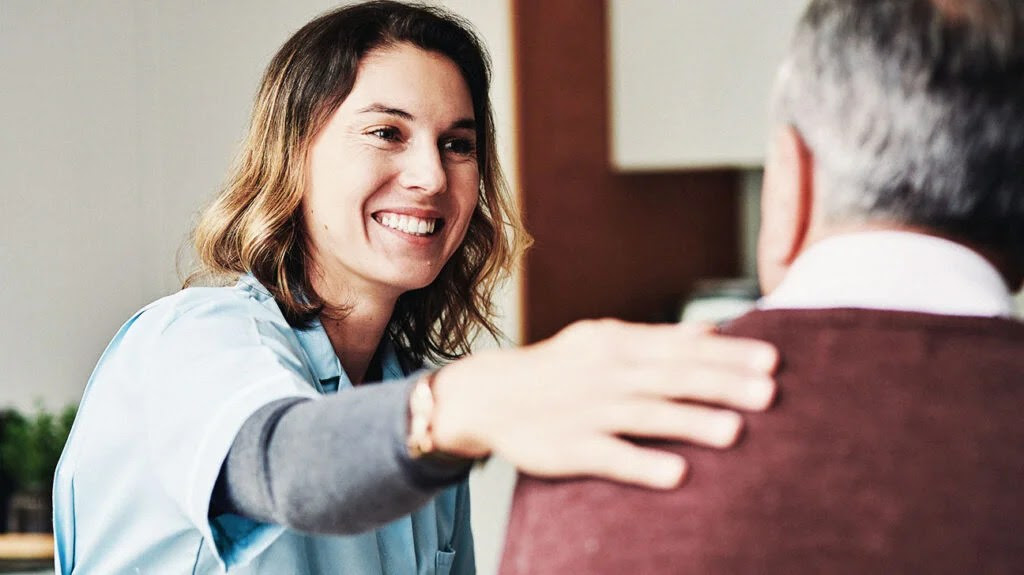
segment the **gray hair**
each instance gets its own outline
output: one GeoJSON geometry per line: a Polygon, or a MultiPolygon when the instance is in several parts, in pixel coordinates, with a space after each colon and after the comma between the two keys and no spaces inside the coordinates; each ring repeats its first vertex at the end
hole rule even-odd
{"type": "Polygon", "coordinates": [[[827,189],[821,212],[830,223],[883,221],[923,227],[996,249],[1024,261],[1024,3],[1017,0],[813,0],[803,17],[778,78],[775,107],[778,119],[795,127],[815,155],[818,179],[827,189]]]}

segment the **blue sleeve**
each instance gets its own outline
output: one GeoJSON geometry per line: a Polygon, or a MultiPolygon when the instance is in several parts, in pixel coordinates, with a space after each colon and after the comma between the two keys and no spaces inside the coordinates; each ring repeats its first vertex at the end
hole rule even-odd
{"type": "Polygon", "coordinates": [[[156,309],[141,316],[126,339],[137,359],[141,386],[138,402],[142,407],[145,424],[142,432],[152,469],[162,487],[184,515],[209,542],[228,543],[216,546],[217,559],[225,566],[244,564],[268,547],[281,533],[284,527],[242,519],[214,524],[209,519],[210,498],[223,462],[234,439],[244,422],[262,406],[287,397],[319,397],[295,334],[277,310],[229,291],[211,294],[197,289],[169,310],[156,309]]]}
{"type": "Polygon", "coordinates": [[[415,376],[406,381],[367,385],[345,390],[317,401],[286,399],[269,404],[249,418],[236,437],[224,463],[210,510],[215,517],[225,512],[308,532],[339,535],[366,532],[420,509],[440,488],[466,479],[471,462],[431,466],[427,460],[411,460],[406,447],[408,398],[415,376]]]}

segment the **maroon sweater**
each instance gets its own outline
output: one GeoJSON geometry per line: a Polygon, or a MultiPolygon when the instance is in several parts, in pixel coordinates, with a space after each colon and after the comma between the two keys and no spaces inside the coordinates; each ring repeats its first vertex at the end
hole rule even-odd
{"type": "Polygon", "coordinates": [[[746,439],[736,448],[723,452],[682,445],[670,446],[691,463],[689,482],[677,491],[657,492],[595,480],[557,481],[521,477],[516,490],[501,573],[505,575],[744,573],[1024,573],[1024,346],[1024,323],[1007,320],[862,310],[775,311],[752,312],[722,330],[726,333],[767,339],[778,346],[783,356],[777,405],[767,413],[748,415],[746,439]]]}

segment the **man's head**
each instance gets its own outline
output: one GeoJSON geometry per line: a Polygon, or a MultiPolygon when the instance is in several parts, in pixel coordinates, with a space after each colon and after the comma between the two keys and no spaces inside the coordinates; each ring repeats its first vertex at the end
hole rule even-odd
{"type": "Polygon", "coordinates": [[[764,291],[772,291],[801,250],[822,237],[849,230],[877,228],[906,229],[948,237],[985,253],[999,266],[1015,288],[1020,285],[1024,263],[1024,4],[1018,0],[812,0],[797,30],[788,55],[779,72],[775,105],[777,124],[767,159],[758,262],[764,291]]]}

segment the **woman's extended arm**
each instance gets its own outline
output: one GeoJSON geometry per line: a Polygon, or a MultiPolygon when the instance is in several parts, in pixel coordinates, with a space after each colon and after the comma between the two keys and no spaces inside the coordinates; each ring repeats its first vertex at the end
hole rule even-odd
{"type": "MultiPolygon", "coordinates": [[[[770,376],[777,360],[774,348],[762,342],[721,337],[678,326],[648,326],[605,320],[578,323],[551,339],[526,348],[486,352],[456,362],[442,369],[435,379],[436,409],[432,433],[439,449],[470,458],[497,452],[525,472],[548,476],[589,475],[664,489],[679,484],[685,465],[677,456],[627,442],[622,436],[674,439],[724,448],[736,441],[742,419],[733,411],[685,402],[698,402],[736,409],[759,410],[769,406],[775,388],[770,376]]],[[[447,466],[428,459],[411,459],[406,448],[410,383],[361,386],[321,400],[282,400],[263,408],[248,419],[230,449],[211,502],[211,515],[227,511],[305,531],[340,534],[362,532],[417,509],[442,487],[464,478],[469,465],[447,466]]]]}

